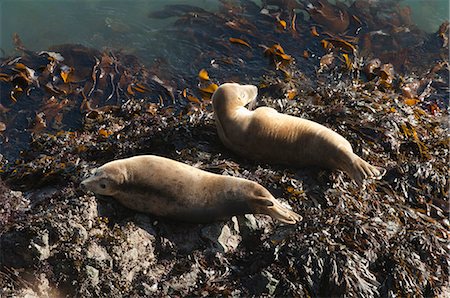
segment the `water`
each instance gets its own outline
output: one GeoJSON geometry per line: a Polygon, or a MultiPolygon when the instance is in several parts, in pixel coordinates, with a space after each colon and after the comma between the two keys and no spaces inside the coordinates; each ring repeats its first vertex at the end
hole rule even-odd
{"type": "Polygon", "coordinates": [[[159,10],[168,4],[188,4],[198,6],[208,10],[214,10],[217,6],[217,1],[200,0],[190,1],[171,0],[133,1],[118,0],[114,1],[88,0],[81,1],[65,0],[50,1],[44,0],[39,1],[19,0],[0,0],[0,22],[1,26],[0,35],[0,48],[8,55],[14,54],[14,47],[11,41],[12,33],[18,33],[27,48],[34,50],[44,50],[55,44],[76,43],[100,49],[108,48],[125,50],[130,53],[137,54],[142,57],[153,57],[165,49],[168,44],[161,42],[160,31],[167,27],[173,22],[175,18],[161,19],[148,18],[148,14],[153,11],[159,10]]]}
{"type": "MultiPolygon", "coordinates": [[[[24,43],[29,49],[42,50],[56,44],[71,43],[78,43],[100,49],[107,48],[124,50],[137,55],[145,61],[150,61],[160,56],[169,56],[171,48],[176,44],[177,40],[172,40],[167,30],[176,18],[158,19],[148,17],[150,12],[160,10],[167,4],[188,4],[212,11],[218,8],[219,0],[176,0],[128,1],[120,0],[112,1],[90,0],[75,1],[71,0],[36,1],[28,0],[0,0],[0,48],[4,51],[4,55],[11,55],[15,52],[11,40],[12,33],[18,33],[24,43]]],[[[449,17],[449,0],[404,0],[399,3],[411,6],[413,19],[419,27],[428,32],[435,32],[441,23],[449,17]]],[[[189,47],[195,46],[189,43],[189,47]]]]}
{"type": "Polygon", "coordinates": [[[413,19],[416,25],[420,28],[428,32],[436,32],[440,24],[449,19],[449,0],[406,0],[402,3],[411,7],[413,19]]]}

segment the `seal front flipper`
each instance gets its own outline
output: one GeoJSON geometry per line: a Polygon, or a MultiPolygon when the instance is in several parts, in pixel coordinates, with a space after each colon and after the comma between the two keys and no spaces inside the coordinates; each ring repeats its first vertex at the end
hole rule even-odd
{"type": "Polygon", "coordinates": [[[300,215],[284,206],[274,198],[258,197],[251,200],[250,202],[254,210],[254,213],[259,214],[265,214],[284,223],[291,224],[295,224],[303,219],[300,215]]]}

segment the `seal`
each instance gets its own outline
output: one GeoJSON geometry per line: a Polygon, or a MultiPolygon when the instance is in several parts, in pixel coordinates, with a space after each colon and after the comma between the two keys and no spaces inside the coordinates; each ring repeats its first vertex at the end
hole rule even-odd
{"type": "Polygon", "coordinates": [[[252,111],[246,108],[246,105],[255,101],[258,94],[257,86],[250,85],[242,85],[235,83],[224,83],[213,94],[212,99],[216,125],[219,137],[225,146],[237,154],[249,159],[297,167],[314,166],[331,169],[338,169],[345,172],[361,186],[365,178],[381,179],[385,172],[383,168],[372,166],[354,153],[350,144],[344,137],[324,126],[312,121],[280,113],[270,107],[260,107],[252,111]]]}
{"type": "Polygon", "coordinates": [[[81,187],[96,194],[113,197],[126,207],[137,211],[187,222],[204,223],[225,219],[235,215],[240,215],[252,213],[268,215],[284,223],[293,224],[301,220],[301,216],[284,206],[272,196],[268,190],[256,182],[240,178],[215,174],[207,172],[174,160],[152,155],[143,155],[109,162],[94,170],[93,175],[82,181],[81,187]]]}

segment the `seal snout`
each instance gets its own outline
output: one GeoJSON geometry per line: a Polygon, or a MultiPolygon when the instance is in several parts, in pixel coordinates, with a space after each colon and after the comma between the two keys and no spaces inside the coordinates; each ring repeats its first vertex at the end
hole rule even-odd
{"type": "Polygon", "coordinates": [[[86,181],[87,180],[83,180],[80,184],[80,188],[85,192],[87,192],[88,188],[87,190],[86,181]]]}
{"type": "Polygon", "coordinates": [[[84,177],[84,178],[81,182],[79,186],[85,192],[92,191],[92,176],[87,176],[89,177],[84,177]]]}

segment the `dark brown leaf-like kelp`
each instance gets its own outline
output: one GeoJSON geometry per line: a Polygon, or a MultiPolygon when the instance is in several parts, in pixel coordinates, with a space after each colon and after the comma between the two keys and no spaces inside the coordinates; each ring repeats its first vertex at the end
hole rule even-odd
{"type": "MultiPolygon", "coordinates": [[[[0,296],[28,295],[60,297],[113,296],[240,296],[323,297],[448,296],[449,280],[449,98],[448,20],[433,34],[424,32],[414,24],[410,9],[396,1],[353,1],[351,5],[337,1],[262,1],[262,6],[245,1],[223,1],[215,12],[189,5],[168,5],[161,10],[148,12],[149,20],[173,18],[171,25],[162,29],[158,40],[164,47],[167,35],[178,41],[166,48],[166,55],[150,61],[118,49],[94,49],[83,45],[65,44],[38,51],[31,51],[18,35],[13,36],[16,55],[0,59],[0,296]],[[216,173],[250,179],[263,185],[276,197],[289,203],[304,220],[295,226],[282,226],[263,216],[247,215],[212,224],[199,225],[180,223],[128,210],[109,198],[83,193],[78,185],[90,170],[109,161],[140,154],[161,155],[216,173]],[[382,180],[367,181],[364,188],[358,187],[344,173],[314,168],[292,168],[253,162],[237,156],[224,147],[217,136],[210,96],[222,82],[233,82],[258,85],[259,95],[253,107],[270,106],[283,113],[312,120],[331,128],[349,140],[356,154],[370,163],[388,169],[382,180]]],[[[131,32],[133,28],[109,18],[106,23],[115,33],[131,32]]]]}

